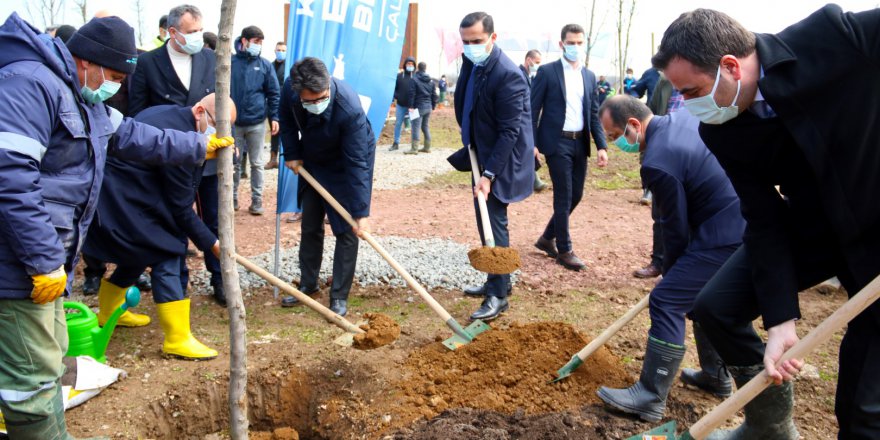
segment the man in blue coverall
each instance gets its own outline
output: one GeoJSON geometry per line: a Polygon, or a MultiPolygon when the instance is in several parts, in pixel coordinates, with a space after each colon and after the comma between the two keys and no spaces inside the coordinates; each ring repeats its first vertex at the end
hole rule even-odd
{"type": "Polygon", "coordinates": [[[41,33],[13,12],[0,29],[0,102],[4,103],[0,118],[0,302],[0,407],[11,439],[68,439],[59,379],[63,372],[62,356],[67,350],[67,332],[61,297],[69,289],[76,260],[92,219],[100,192],[107,154],[150,163],[199,164],[218,147],[232,145],[232,138],[217,139],[199,134],[157,129],[128,119],[102,103],[119,89],[122,80],[134,71],[137,55],[132,28],[117,17],[95,18],[83,26],[66,44],[41,33]]]}
{"type": "MultiPolygon", "coordinates": [[[[661,269],[664,277],[651,292],[649,306],[651,325],[640,380],[634,385],[625,389],[599,388],[599,397],[613,408],[636,415],[644,420],[657,423],[663,417],[668,393],[685,352],[685,316],[691,311],[696,297],[702,288],[741,244],[745,223],[740,213],[740,204],[732,185],[716,159],[701,141],[698,131],[699,120],[686,112],[675,112],[665,116],[654,116],[645,103],[630,95],[618,95],[605,101],[598,112],[605,131],[616,146],[628,153],[645,152],[640,174],[645,186],[653,191],[665,252],[661,269]]],[[[694,330],[701,371],[686,369],[682,372],[682,381],[717,395],[726,396],[731,393],[731,378],[701,327],[695,323],[694,330]]]]}

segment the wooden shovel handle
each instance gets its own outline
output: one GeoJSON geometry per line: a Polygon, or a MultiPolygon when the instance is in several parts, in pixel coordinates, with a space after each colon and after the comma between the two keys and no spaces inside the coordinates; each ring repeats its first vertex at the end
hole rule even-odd
{"type": "MultiPolygon", "coordinates": [[[[479,210],[485,242],[486,247],[495,247],[495,242],[488,214],[485,195],[481,192],[477,191],[477,196],[479,210]]],[[[475,188],[481,175],[478,164],[476,153],[473,147],[469,145],[468,149],[472,170],[472,177],[475,188]]]]}
{"type": "Polygon", "coordinates": [[[364,331],[343,317],[335,313],[310,297],[295,288],[289,284],[278,278],[249,260],[239,255],[234,254],[234,259],[248,270],[256,274],[278,288],[293,296],[310,308],[322,315],[329,321],[347,332],[354,333],[365,333],[364,331]]]}
{"type": "Polygon", "coordinates": [[[624,326],[634,319],[649,304],[650,294],[642,299],[628,311],[581,350],[576,354],[583,362],[598,349],[607,343],[610,338],[614,335],[624,326]]]}
{"type": "MultiPolygon", "coordinates": [[[[375,240],[369,232],[362,231],[363,238],[402,276],[409,286],[425,300],[434,312],[438,314],[447,323],[452,317],[397,261],[375,240]]],[[[299,174],[350,224],[356,228],[356,223],[349,213],[345,209],[335,198],[302,167],[300,167],[299,174]]]]}
{"type": "MultiPolygon", "coordinates": [[[[783,354],[777,365],[792,358],[802,359],[820,345],[828,341],[833,334],[866,309],[880,297],[880,276],[878,276],[842,306],[783,354]]],[[[702,440],[731,416],[763,391],[772,381],[764,370],[745,385],[690,427],[689,432],[694,439],[702,440]]]]}

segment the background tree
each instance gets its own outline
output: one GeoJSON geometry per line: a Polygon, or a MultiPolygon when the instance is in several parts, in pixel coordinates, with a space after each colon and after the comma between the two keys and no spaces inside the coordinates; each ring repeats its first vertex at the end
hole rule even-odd
{"type": "Polygon", "coordinates": [[[85,24],[88,20],[87,6],[88,0],[72,0],[74,5],[73,8],[82,19],[82,24],[85,24]]]}
{"type": "Polygon", "coordinates": [[[65,0],[30,0],[25,3],[26,10],[31,18],[31,23],[41,23],[43,30],[50,26],[58,24],[59,18],[63,8],[65,0]]]}
{"type": "Polygon", "coordinates": [[[137,26],[136,27],[136,33],[138,42],[138,46],[143,46],[144,13],[144,0],[133,0],[132,8],[136,15],[137,26]]]}
{"type": "Polygon", "coordinates": [[[617,57],[618,83],[619,93],[623,93],[623,83],[628,61],[628,52],[630,40],[631,25],[636,8],[636,0],[618,0],[617,11],[617,44],[618,52],[617,57]]]}

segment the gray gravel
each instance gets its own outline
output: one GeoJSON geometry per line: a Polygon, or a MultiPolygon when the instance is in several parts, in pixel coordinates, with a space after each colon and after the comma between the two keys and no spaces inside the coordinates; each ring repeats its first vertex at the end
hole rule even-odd
{"type": "MultiPolygon", "coordinates": [[[[468,285],[479,284],[485,281],[485,274],[477,271],[470,266],[467,256],[468,247],[450,240],[436,238],[424,239],[415,239],[396,237],[376,238],[380,245],[384,248],[426,289],[461,289],[468,285]]],[[[363,286],[388,285],[402,287],[407,285],[403,279],[369,244],[362,240],[360,244],[354,283],[363,286]]],[[[280,278],[288,282],[299,279],[298,254],[299,247],[281,250],[280,278]]],[[[322,284],[327,281],[332,271],[332,257],[335,244],[335,238],[328,236],[325,240],[320,277],[322,284]]],[[[240,283],[243,291],[269,284],[261,278],[239,266],[240,283]]],[[[208,275],[204,270],[191,272],[191,292],[208,291],[208,275]]],[[[256,264],[272,272],[274,265],[274,251],[249,258],[256,264]]]]}
{"type": "Polygon", "coordinates": [[[410,149],[409,145],[402,144],[400,149],[392,152],[387,151],[389,146],[383,145],[377,147],[376,160],[374,171],[374,190],[400,189],[420,184],[434,174],[442,174],[454,170],[446,158],[455,151],[451,149],[434,149],[429,153],[420,153],[416,155],[407,155],[402,152],[410,149]]]}

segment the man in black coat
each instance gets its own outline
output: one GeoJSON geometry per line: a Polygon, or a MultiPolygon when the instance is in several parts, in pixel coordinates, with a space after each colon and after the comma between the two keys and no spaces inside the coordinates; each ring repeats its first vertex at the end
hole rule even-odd
{"type": "Polygon", "coordinates": [[[416,66],[415,58],[411,57],[407,57],[404,63],[403,70],[397,75],[394,92],[394,99],[396,103],[396,114],[393,143],[389,150],[390,151],[398,150],[399,146],[401,131],[405,121],[408,117],[408,109],[412,107],[409,101],[409,94],[416,66]]]}
{"type": "MultiPolygon", "coordinates": [[[[796,358],[776,365],[783,353],[797,341],[796,321],[801,317],[797,293],[835,275],[853,296],[880,272],[880,127],[876,122],[880,111],[880,9],[857,13],[844,13],[837,5],[829,5],[777,34],[753,34],[723,12],[701,9],[683,14],[667,29],[653,63],[685,97],[684,106],[702,121],[699,133],[730,178],[740,198],[747,225],[743,245],[700,293],[693,311],[739,385],[765,368],[778,385],[767,389],[745,407],[745,423],[734,433],[711,438],[799,438],[791,419],[793,401],[791,380],[804,363],[796,358]],[[760,316],[769,336],[765,347],[751,323],[760,316]],[[838,87],[843,82],[860,87],[838,87]]],[[[880,383],[876,373],[880,358],[880,304],[874,304],[849,323],[841,345],[835,411],[839,422],[839,439],[870,439],[880,437],[880,383]]]]}
{"type": "MultiPolygon", "coordinates": [[[[132,117],[147,108],[158,105],[192,106],[209,94],[214,93],[216,59],[213,50],[203,48],[202,31],[202,14],[196,6],[182,5],[172,9],[168,15],[168,39],[163,46],[141,55],[130,86],[129,111],[132,117]]],[[[219,203],[217,171],[217,159],[206,161],[201,181],[197,189],[197,206],[200,217],[216,236],[219,227],[218,214],[219,203]]],[[[225,305],[225,296],[222,285],[222,275],[219,260],[209,253],[205,253],[205,264],[210,273],[214,299],[221,305],[225,305]]],[[[184,265],[182,277],[182,283],[188,282],[188,274],[184,265]]]]}

